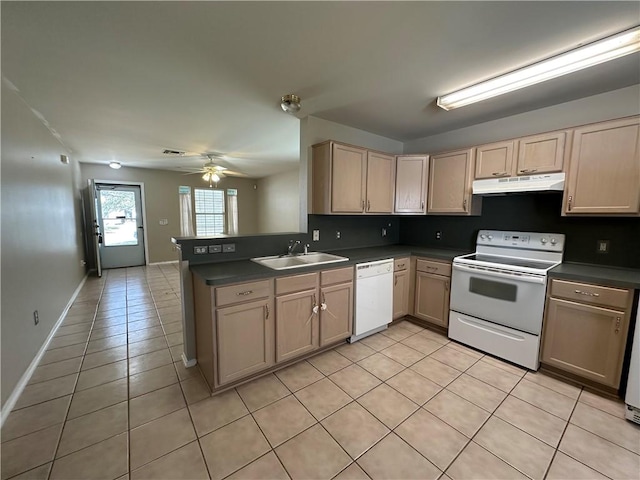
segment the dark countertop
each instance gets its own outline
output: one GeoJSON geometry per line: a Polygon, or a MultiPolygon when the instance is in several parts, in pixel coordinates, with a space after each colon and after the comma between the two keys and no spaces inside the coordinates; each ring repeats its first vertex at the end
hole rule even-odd
{"type": "Polygon", "coordinates": [[[404,245],[385,246],[338,250],[326,252],[332,253],[349,258],[348,261],[307,267],[295,268],[283,270],[274,270],[249,260],[243,260],[215,263],[191,265],[190,270],[204,280],[207,285],[216,286],[233,283],[285,276],[342,267],[364,262],[380,260],[387,258],[399,258],[412,255],[421,256],[450,262],[454,257],[471,252],[458,250],[436,249],[404,245]]]}
{"type": "Polygon", "coordinates": [[[549,277],[554,278],[587,282],[611,286],[636,289],[640,289],[640,270],[622,268],[591,265],[565,262],[549,271],[549,277]]]}

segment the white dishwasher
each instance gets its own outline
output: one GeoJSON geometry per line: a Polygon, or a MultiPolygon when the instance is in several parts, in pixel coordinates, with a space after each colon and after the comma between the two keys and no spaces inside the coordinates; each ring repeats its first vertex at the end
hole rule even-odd
{"type": "Polygon", "coordinates": [[[392,321],[393,309],[393,258],[378,261],[356,264],[355,307],[353,335],[349,338],[351,343],[387,328],[387,324],[392,321]]]}

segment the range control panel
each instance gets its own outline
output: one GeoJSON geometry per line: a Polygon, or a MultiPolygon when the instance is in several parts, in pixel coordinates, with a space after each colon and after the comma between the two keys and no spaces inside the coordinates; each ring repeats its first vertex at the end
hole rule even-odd
{"type": "Polygon", "coordinates": [[[563,252],[564,248],[565,238],[565,234],[527,232],[507,231],[479,230],[476,245],[514,248],[518,248],[532,250],[540,250],[556,252],[563,252]]]}

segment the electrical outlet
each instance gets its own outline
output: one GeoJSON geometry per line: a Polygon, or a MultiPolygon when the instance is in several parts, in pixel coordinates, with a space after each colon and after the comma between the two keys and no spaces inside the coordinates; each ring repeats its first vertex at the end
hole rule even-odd
{"type": "Polygon", "coordinates": [[[33,312],[33,316],[34,324],[37,325],[39,324],[39,315],[38,310],[36,310],[33,312]]]}
{"type": "Polygon", "coordinates": [[[381,233],[382,237],[386,237],[387,235],[387,230],[386,228],[382,228],[381,233]]]}
{"type": "Polygon", "coordinates": [[[341,237],[341,233],[340,231],[336,231],[336,239],[340,239],[341,237]]]}
{"type": "Polygon", "coordinates": [[[442,236],[442,235],[441,231],[436,231],[435,238],[438,240],[440,240],[442,236]]]}
{"type": "Polygon", "coordinates": [[[598,240],[597,243],[597,253],[604,254],[605,254],[609,253],[610,247],[610,241],[608,240],[598,240]]]}
{"type": "Polygon", "coordinates": [[[313,230],[313,235],[312,240],[315,241],[319,241],[320,239],[320,231],[318,230],[313,230]]]}
{"type": "Polygon", "coordinates": [[[87,262],[83,259],[84,260],[80,260],[80,266],[86,266],[87,264],[87,262]]]}

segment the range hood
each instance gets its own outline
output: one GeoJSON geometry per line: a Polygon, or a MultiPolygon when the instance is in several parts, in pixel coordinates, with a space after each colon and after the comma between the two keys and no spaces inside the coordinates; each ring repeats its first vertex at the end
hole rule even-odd
{"type": "Polygon", "coordinates": [[[551,191],[564,191],[565,172],[557,173],[511,177],[507,177],[491,179],[477,180],[472,183],[472,190],[474,195],[484,195],[551,191]]]}

